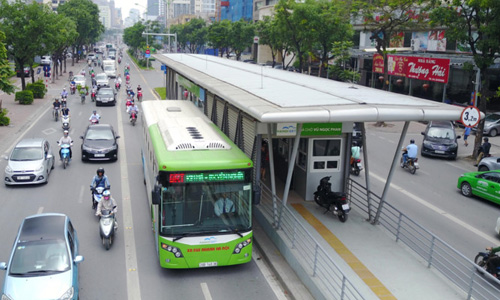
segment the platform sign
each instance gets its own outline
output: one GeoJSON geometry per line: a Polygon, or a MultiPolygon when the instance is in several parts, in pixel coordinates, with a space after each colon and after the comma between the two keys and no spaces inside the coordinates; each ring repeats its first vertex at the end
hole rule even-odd
{"type": "Polygon", "coordinates": [[[462,112],[461,117],[461,121],[465,127],[474,127],[479,123],[480,119],[480,112],[478,108],[474,106],[467,106],[462,112]]]}

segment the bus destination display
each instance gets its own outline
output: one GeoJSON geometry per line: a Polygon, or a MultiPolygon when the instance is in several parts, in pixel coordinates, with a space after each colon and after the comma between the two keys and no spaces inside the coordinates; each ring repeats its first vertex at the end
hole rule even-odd
{"type": "Polygon", "coordinates": [[[169,175],[169,183],[187,183],[210,182],[238,181],[244,181],[245,176],[243,171],[235,171],[233,172],[219,172],[211,173],[213,172],[189,173],[173,173],[169,175]]]}

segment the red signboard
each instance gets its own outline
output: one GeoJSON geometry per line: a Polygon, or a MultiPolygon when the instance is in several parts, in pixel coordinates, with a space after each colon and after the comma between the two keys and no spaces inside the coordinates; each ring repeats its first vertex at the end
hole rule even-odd
{"type": "MultiPolygon", "coordinates": [[[[388,75],[406,77],[414,79],[431,81],[435,82],[446,83],[448,82],[450,59],[449,59],[418,57],[393,55],[387,55],[388,63],[388,75]]],[[[383,57],[379,54],[374,54],[373,59],[373,72],[378,73],[384,73],[383,57]]]]}
{"type": "Polygon", "coordinates": [[[228,7],[229,5],[229,1],[221,1],[221,6],[224,7],[228,7]]]}
{"type": "Polygon", "coordinates": [[[450,59],[429,58],[421,57],[408,57],[407,69],[406,73],[406,77],[415,79],[432,81],[436,82],[447,83],[448,81],[450,59]]]}

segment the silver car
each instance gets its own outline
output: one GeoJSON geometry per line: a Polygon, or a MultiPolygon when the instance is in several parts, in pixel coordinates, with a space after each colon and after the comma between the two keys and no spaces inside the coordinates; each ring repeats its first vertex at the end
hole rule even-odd
{"type": "Polygon", "coordinates": [[[500,235],[500,216],[497,220],[497,223],[495,229],[496,233],[500,235]]]}
{"type": "Polygon", "coordinates": [[[76,86],[80,86],[85,87],[86,83],[86,80],[84,75],[78,74],[79,75],[75,75],[73,80],[75,81],[76,86]]]}
{"type": "Polygon", "coordinates": [[[500,132],[500,112],[496,112],[486,116],[484,125],[483,134],[493,137],[499,134],[500,132]]]}
{"type": "Polygon", "coordinates": [[[95,76],[96,83],[98,87],[109,87],[109,79],[106,73],[100,73],[95,76]]]}
{"type": "Polygon", "coordinates": [[[69,218],[65,214],[51,213],[45,213],[31,216],[24,219],[19,229],[8,263],[0,262],[0,269],[7,271],[4,280],[1,299],[35,299],[39,300],[46,299],[79,299],[78,264],[85,259],[78,252],[79,246],[77,234],[69,218]]]}
{"type": "Polygon", "coordinates": [[[48,141],[42,138],[31,138],[21,140],[14,148],[6,159],[9,161],[5,169],[4,183],[7,185],[12,185],[35,184],[48,182],[48,177],[51,170],[54,169],[54,158],[51,146],[48,141]]]}
{"type": "Polygon", "coordinates": [[[500,157],[486,157],[481,160],[478,166],[478,171],[482,171],[499,170],[500,168],[500,157]]]}

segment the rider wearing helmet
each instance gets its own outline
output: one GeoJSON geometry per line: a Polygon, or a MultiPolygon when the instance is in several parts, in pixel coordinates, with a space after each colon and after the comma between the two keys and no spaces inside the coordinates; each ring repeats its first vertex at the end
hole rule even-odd
{"type": "Polygon", "coordinates": [[[403,154],[403,164],[404,166],[407,162],[408,157],[409,158],[414,159],[417,157],[418,150],[418,146],[415,144],[415,140],[411,138],[410,143],[410,144],[403,149],[406,150],[403,154]]]}
{"type": "MultiPolygon", "coordinates": [[[[101,216],[102,212],[103,209],[112,211],[113,214],[116,214],[117,210],[117,203],[111,196],[111,194],[109,190],[105,190],[103,193],[103,199],[98,203],[97,208],[95,215],[97,216],[101,216]]],[[[116,219],[115,217],[115,221],[116,223],[116,219]]]]}
{"type": "Polygon", "coordinates": [[[353,141],[352,143],[351,152],[351,161],[350,159],[351,166],[354,162],[354,161],[359,159],[360,155],[360,148],[357,141],[353,141]]]}
{"type": "MultiPolygon", "coordinates": [[[[106,189],[110,189],[110,185],[108,179],[108,177],[104,174],[105,172],[103,168],[98,168],[96,172],[96,175],[94,176],[90,186],[91,191],[95,191],[93,190],[98,187],[102,187],[106,189]]],[[[92,206],[95,210],[94,202],[92,196],[92,206]]]]}
{"type": "Polygon", "coordinates": [[[95,109],[89,118],[89,120],[92,124],[93,119],[94,120],[98,121],[96,123],[98,124],[100,119],[100,115],[96,113],[98,112],[95,109]]]}
{"type": "MultiPolygon", "coordinates": [[[[68,130],[64,130],[63,137],[62,136],[58,142],[57,142],[60,146],[64,144],[66,144],[70,146],[69,149],[70,160],[72,157],[72,153],[71,146],[73,145],[73,141],[69,135],[69,131],[68,130]]],[[[62,161],[62,147],[59,152],[60,158],[62,161]]]]}

